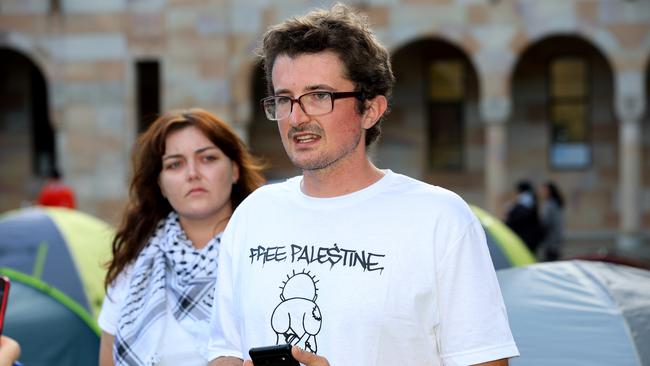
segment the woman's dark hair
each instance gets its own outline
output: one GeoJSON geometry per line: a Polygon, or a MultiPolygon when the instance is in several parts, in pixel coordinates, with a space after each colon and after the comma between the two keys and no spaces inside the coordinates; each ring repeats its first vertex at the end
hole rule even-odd
{"type": "Polygon", "coordinates": [[[557,205],[561,208],[565,207],[564,206],[564,201],[563,197],[558,188],[553,182],[549,181],[545,183],[545,185],[549,192],[550,198],[555,201],[557,205]]]}
{"type": "MultiPolygon", "coordinates": [[[[365,101],[383,94],[388,100],[390,106],[390,96],[395,79],[392,70],[388,51],[380,44],[369,27],[366,17],[362,16],[343,4],[337,3],[329,10],[315,10],[303,16],[291,18],[280,24],[270,28],[264,36],[259,53],[264,62],[265,72],[269,95],[273,94],[272,72],[275,61],[279,55],[286,55],[292,58],[299,55],[329,51],[336,53],[345,67],[345,76],[355,84],[355,90],[362,93],[356,108],[361,115],[366,109],[365,101]]],[[[382,115],[372,128],[366,129],[365,140],[366,147],[375,141],[381,133],[382,115]]],[[[388,113],[388,108],[384,114],[388,113]]]]}
{"type": "Polygon", "coordinates": [[[162,169],[162,157],[165,151],[165,142],[168,135],[175,131],[192,126],[197,128],[229,158],[239,167],[239,180],[233,185],[230,198],[233,210],[252,192],[265,182],[261,172],[263,167],[249,152],[246,146],[229,125],[208,111],[196,108],[196,109],[170,111],[161,116],[139,137],[132,156],[133,176],[130,183],[129,202],[112,244],[113,257],[109,264],[104,286],[109,285],[128,264],[136,258],[154,232],[157,224],[172,211],[172,207],[162,194],[158,182],[159,176],[162,169]]]}

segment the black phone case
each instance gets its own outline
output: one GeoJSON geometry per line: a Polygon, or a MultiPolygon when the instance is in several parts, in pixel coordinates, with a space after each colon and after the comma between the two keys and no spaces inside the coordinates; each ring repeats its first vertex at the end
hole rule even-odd
{"type": "Polygon", "coordinates": [[[249,354],[255,366],[299,366],[299,364],[293,357],[291,353],[291,344],[251,348],[249,354]]]}

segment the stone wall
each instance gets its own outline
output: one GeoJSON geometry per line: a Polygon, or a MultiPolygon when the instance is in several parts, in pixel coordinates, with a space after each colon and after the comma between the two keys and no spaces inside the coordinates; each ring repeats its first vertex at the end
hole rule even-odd
{"type": "MultiPolygon", "coordinates": [[[[560,181],[569,195],[573,212],[569,230],[615,231],[618,225],[619,175],[617,98],[641,98],[643,110],[647,107],[648,82],[640,93],[632,79],[621,74],[647,74],[650,54],[650,3],[646,1],[600,0],[498,1],[466,0],[349,1],[366,11],[379,37],[393,53],[420,39],[441,40],[464,52],[476,74],[475,95],[466,105],[466,171],[452,174],[425,171],[426,162],[423,120],[413,116],[421,106],[405,104],[415,91],[409,87],[418,74],[407,75],[399,86],[394,113],[386,120],[386,140],[374,151],[379,164],[456,190],[473,203],[486,205],[484,122],[504,119],[508,137],[505,191],[518,178],[528,176],[540,181],[549,177],[560,181]],[[544,82],[538,74],[513,82],[516,66],[527,49],[541,40],[556,35],[575,37],[597,49],[611,69],[611,80],[597,79],[592,114],[594,165],[589,171],[553,173],[547,169],[547,137],[544,107],[538,94],[544,82]],[[497,105],[497,111],[480,105],[497,105]]],[[[158,60],[161,66],[162,110],[199,106],[210,109],[232,123],[246,140],[253,120],[259,119],[255,77],[260,77],[253,51],[266,27],[313,7],[314,1],[154,0],[107,0],[103,1],[61,0],[59,9],[50,8],[55,1],[0,0],[0,46],[18,51],[30,58],[42,71],[48,85],[50,114],[55,130],[59,162],[67,182],[77,191],[80,209],[115,223],[126,200],[130,170],[129,155],[136,136],[135,63],[140,60],[158,60]]],[[[29,118],[3,116],[1,126],[1,169],[12,172],[0,178],[0,210],[6,210],[34,197],[34,189],[22,191],[11,185],[15,182],[34,187],[41,181],[27,167],[31,156],[17,146],[27,139],[29,118]],[[18,125],[17,133],[4,133],[18,125]]],[[[643,128],[642,174],[643,226],[650,227],[650,142],[647,116],[643,128]]],[[[263,137],[276,132],[267,125],[255,136],[253,150],[278,149],[269,153],[281,157],[282,151],[277,136],[263,137]]],[[[418,61],[405,59],[395,67],[399,70],[411,67],[418,61]]],[[[281,173],[271,174],[275,179],[291,172],[284,161],[281,173]]]]}

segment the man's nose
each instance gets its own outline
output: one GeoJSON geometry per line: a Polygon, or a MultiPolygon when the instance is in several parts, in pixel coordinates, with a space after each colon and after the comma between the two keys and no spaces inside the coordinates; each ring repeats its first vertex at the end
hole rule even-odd
{"type": "Polygon", "coordinates": [[[297,126],[304,123],[308,122],[310,118],[305,112],[300,102],[296,100],[291,102],[293,103],[291,114],[289,117],[289,121],[292,126],[297,126]]]}

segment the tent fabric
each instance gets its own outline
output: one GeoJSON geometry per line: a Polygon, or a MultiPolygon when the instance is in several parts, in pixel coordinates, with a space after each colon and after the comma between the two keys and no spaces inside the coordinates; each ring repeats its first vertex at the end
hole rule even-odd
{"type": "Polygon", "coordinates": [[[102,221],[78,211],[59,207],[32,207],[4,213],[0,218],[0,266],[11,268],[40,279],[62,291],[84,307],[96,317],[101,309],[104,293],[103,283],[105,272],[104,264],[110,257],[110,247],[114,232],[110,226],[102,221]]]}
{"type": "Polygon", "coordinates": [[[650,365],[650,275],[650,271],[614,264],[583,261],[565,261],[534,264],[526,267],[499,270],[497,274],[506,305],[512,331],[522,356],[511,360],[513,366],[561,365],[574,366],[593,366],[606,365],[631,366],[650,365]]]}
{"type": "Polygon", "coordinates": [[[18,214],[4,216],[0,222],[0,265],[16,269],[24,273],[34,275],[45,280],[56,287],[65,289],[66,293],[88,308],[89,304],[85,296],[82,283],[78,275],[69,269],[76,267],[63,237],[53,221],[40,209],[21,210],[18,214]],[[48,258],[47,265],[36,258],[48,258]]]}
{"type": "Polygon", "coordinates": [[[90,302],[90,307],[94,315],[98,316],[105,293],[103,286],[106,272],[104,265],[111,257],[111,243],[114,236],[114,229],[106,223],[98,219],[75,210],[48,207],[44,209],[61,230],[80,275],[87,297],[90,302]]]}
{"type": "Polygon", "coordinates": [[[495,270],[513,267],[511,261],[506,255],[497,242],[493,235],[491,235],[485,228],[486,239],[491,259],[493,263],[495,270]]]}
{"type": "Polygon", "coordinates": [[[58,290],[33,277],[5,268],[1,268],[0,273],[10,278],[11,284],[6,313],[4,333],[15,339],[20,345],[22,350],[20,360],[24,365],[35,366],[55,365],[62,366],[81,366],[97,364],[100,341],[99,330],[91,316],[82,306],[58,290]]]}
{"type": "Polygon", "coordinates": [[[495,269],[499,269],[523,266],[535,263],[536,259],[520,238],[513,232],[502,222],[482,209],[471,204],[470,207],[481,223],[485,231],[489,250],[495,269]]]}

